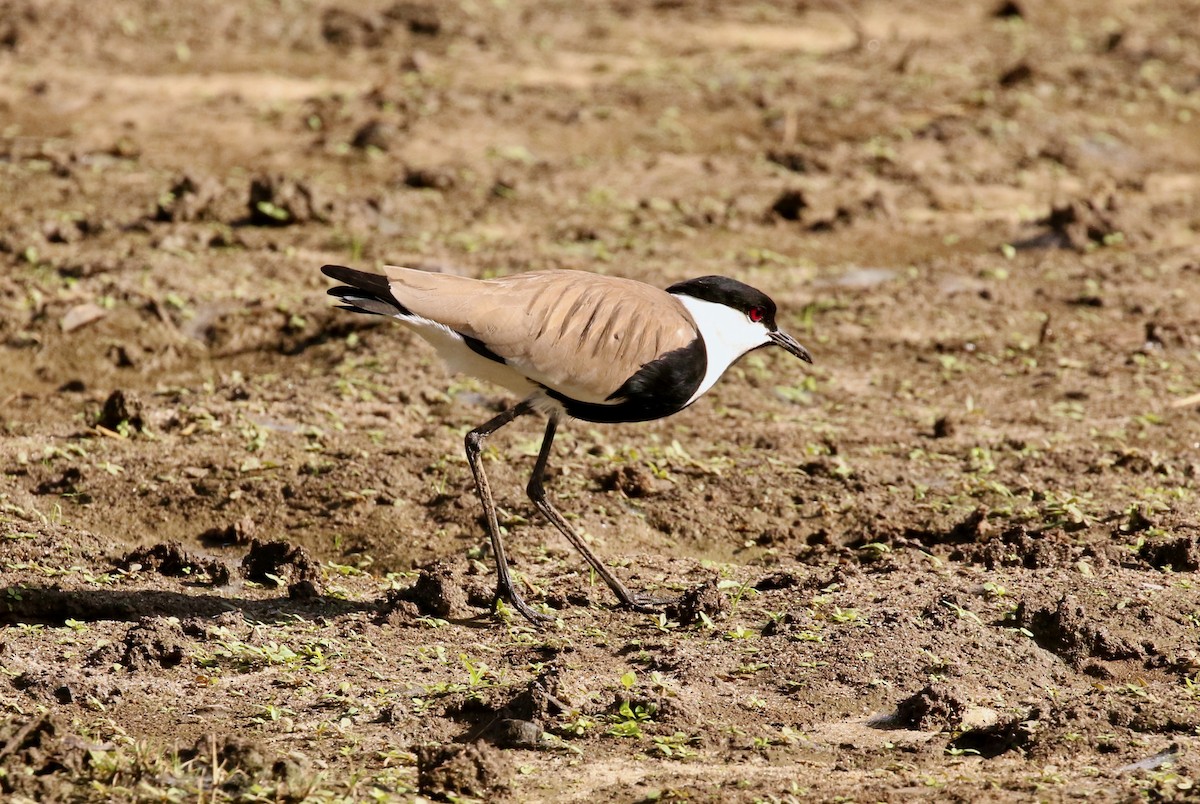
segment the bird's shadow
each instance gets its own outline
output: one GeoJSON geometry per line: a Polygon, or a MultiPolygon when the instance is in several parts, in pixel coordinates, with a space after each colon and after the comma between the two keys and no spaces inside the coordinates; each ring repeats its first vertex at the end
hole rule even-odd
{"type": "Polygon", "coordinates": [[[57,588],[22,585],[0,587],[0,625],[33,624],[60,626],[71,620],[80,622],[117,621],[136,622],[150,617],[211,618],[229,612],[240,612],[249,620],[266,623],[294,620],[296,616],[311,617],[378,611],[378,603],[374,601],[359,602],[319,595],[305,598],[278,597],[257,599],[211,593],[157,590],[85,589],[65,590],[57,588]]]}

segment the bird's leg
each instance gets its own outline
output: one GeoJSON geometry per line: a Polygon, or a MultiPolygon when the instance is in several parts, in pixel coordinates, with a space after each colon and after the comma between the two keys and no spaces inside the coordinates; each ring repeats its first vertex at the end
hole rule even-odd
{"type": "Polygon", "coordinates": [[[527,490],[528,495],[538,509],[571,543],[604,580],[623,605],[641,612],[656,613],[664,602],[639,593],[632,593],[602,562],[591,550],[583,539],[553,506],[547,498],[543,483],[544,475],[558,423],[558,413],[550,414],[543,440],[527,490]]]}
{"type": "Polygon", "coordinates": [[[534,623],[553,620],[553,618],[535,611],[523,600],[513,585],[503,544],[488,480],[480,460],[481,447],[485,438],[520,416],[532,412],[534,408],[529,400],[525,400],[468,433],[465,438],[466,456],[474,478],[479,498],[485,513],[485,524],[491,543],[497,567],[497,598],[506,600],[524,617],[534,623]]]}

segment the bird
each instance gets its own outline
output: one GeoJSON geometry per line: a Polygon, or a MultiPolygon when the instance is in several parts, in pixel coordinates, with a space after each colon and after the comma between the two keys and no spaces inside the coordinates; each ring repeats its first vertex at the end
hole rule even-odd
{"type": "Polygon", "coordinates": [[[723,373],[748,352],[773,345],[811,364],[810,352],[777,324],[777,305],[764,293],[734,278],[712,275],[685,280],[663,289],[635,280],[575,270],[542,270],[483,279],[385,265],[382,275],[338,265],[324,265],[321,272],[340,285],[327,289],[341,310],[395,318],[429,342],[452,371],[469,374],[513,392],[521,401],[465,434],[465,448],[496,565],[496,600],[505,602],[534,624],[555,619],[530,607],[513,584],[488,479],[479,457],[485,439],[521,416],[541,413],[548,420],[526,492],[538,511],[557,528],[607,584],[624,607],[653,614],[664,602],[629,590],[594,553],[548,498],[543,481],[556,433],[564,418],[597,423],[643,422],[668,417],[689,407],[714,386],[723,373]]]}

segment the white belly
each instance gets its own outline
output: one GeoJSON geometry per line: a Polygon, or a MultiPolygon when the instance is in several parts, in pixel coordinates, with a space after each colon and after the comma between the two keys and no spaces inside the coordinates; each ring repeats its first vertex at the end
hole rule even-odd
{"type": "Polygon", "coordinates": [[[435,348],[438,354],[451,372],[466,374],[503,387],[524,398],[537,390],[537,386],[522,374],[507,365],[487,358],[472,350],[457,333],[442,325],[424,319],[396,316],[435,348]]]}

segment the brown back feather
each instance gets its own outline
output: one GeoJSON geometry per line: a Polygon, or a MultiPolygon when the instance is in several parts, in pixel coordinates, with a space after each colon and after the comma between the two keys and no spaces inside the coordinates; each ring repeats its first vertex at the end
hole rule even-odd
{"type": "Polygon", "coordinates": [[[699,335],[689,312],[674,296],[642,282],[575,271],[529,272],[486,281],[390,266],[385,269],[395,299],[417,315],[440,323],[477,340],[536,382],[580,401],[603,402],[645,364],[667,352],[687,346],[699,335]]]}

